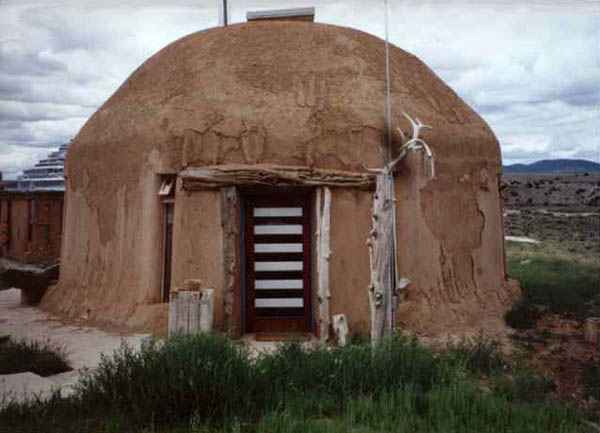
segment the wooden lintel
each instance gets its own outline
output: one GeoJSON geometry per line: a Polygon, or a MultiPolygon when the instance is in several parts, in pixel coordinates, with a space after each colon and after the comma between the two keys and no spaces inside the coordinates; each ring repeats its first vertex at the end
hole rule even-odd
{"type": "Polygon", "coordinates": [[[188,168],[180,173],[184,190],[195,190],[220,188],[230,186],[257,185],[273,186],[282,185],[313,186],[346,187],[365,189],[372,189],[375,183],[375,174],[367,172],[354,172],[337,170],[319,169],[302,166],[284,166],[260,164],[256,165],[224,165],[188,168]]]}

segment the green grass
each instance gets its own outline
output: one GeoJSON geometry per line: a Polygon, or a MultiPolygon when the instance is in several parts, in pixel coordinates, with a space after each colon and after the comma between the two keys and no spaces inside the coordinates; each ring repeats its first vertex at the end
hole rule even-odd
{"type": "Polygon", "coordinates": [[[509,364],[504,358],[499,349],[500,345],[497,341],[486,338],[483,334],[473,338],[469,338],[448,346],[446,356],[455,358],[460,363],[471,373],[478,375],[490,376],[500,374],[509,370],[509,364]]]}
{"type": "Polygon", "coordinates": [[[552,255],[542,251],[536,251],[533,246],[529,251],[522,247],[508,246],[508,272],[510,277],[519,280],[523,291],[523,298],[506,314],[506,320],[509,325],[518,329],[528,329],[534,327],[537,320],[543,314],[547,312],[565,315],[579,319],[583,319],[592,315],[600,314],[600,265],[593,261],[581,261],[570,258],[566,255],[552,255]]]}
{"type": "Polygon", "coordinates": [[[533,432],[538,431],[571,433],[577,431],[577,420],[573,412],[558,406],[529,404],[517,406],[502,398],[490,395],[482,395],[480,391],[472,385],[463,382],[445,386],[435,387],[425,395],[409,387],[394,392],[373,397],[364,397],[350,400],[340,415],[333,417],[324,417],[317,414],[310,415],[293,408],[269,414],[260,422],[256,431],[262,433],[344,432],[437,433],[533,432]]]}
{"type": "Polygon", "coordinates": [[[5,402],[0,414],[0,425],[12,432],[185,432],[376,432],[562,432],[577,433],[586,431],[574,410],[542,400],[535,403],[516,398],[511,383],[481,391],[479,376],[486,373],[495,374],[497,353],[492,344],[481,342],[469,348],[466,344],[443,353],[435,353],[411,339],[395,336],[373,349],[369,344],[356,344],[341,348],[304,349],[298,344],[284,344],[274,353],[252,358],[244,348],[221,336],[196,335],[170,338],[164,343],[152,342],[136,353],[124,346],[112,357],[104,358],[99,368],[85,376],[72,396],[63,399],[56,395],[48,401],[33,400],[23,403],[5,402]]]}
{"type": "Polygon", "coordinates": [[[548,401],[552,392],[555,390],[555,384],[551,379],[523,366],[517,366],[509,374],[503,375],[497,375],[492,378],[492,388],[497,395],[500,395],[510,401],[517,402],[541,402],[548,401]]]}
{"type": "Polygon", "coordinates": [[[0,375],[28,372],[32,372],[41,376],[48,376],[72,370],[71,369],[66,359],[64,351],[59,347],[47,341],[34,341],[24,340],[14,341],[9,338],[4,338],[0,340],[0,375]]]}

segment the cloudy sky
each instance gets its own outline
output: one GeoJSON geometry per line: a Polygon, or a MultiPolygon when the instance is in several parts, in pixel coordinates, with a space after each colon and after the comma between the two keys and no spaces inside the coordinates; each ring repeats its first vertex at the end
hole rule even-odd
{"type": "MultiPolygon", "coordinates": [[[[390,41],[419,56],[489,122],[500,140],[505,163],[528,162],[544,158],[583,158],[600,161],[600,0],[480,0],[442,1],[390,0],[390,41]]],[[[88,118],[145,59],[170,42],[184,35],[218,25],[217,0],[95,0],[0,0],[0,169],[9,179],[75,135],[88,118]]],[[[316,21],[354,27],[380,36],[384,35],[384,0],[229,0],[231,22],[245,21],[245,11],[285,7],[316,6],[316,21]]]]}

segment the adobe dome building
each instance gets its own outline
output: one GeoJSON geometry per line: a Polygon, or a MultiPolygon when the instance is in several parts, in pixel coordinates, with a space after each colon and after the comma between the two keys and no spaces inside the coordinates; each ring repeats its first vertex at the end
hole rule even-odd
{"type": "MultiPolygon", "coordinates": [[[[214,290],[214,328],[235,336],[255,332],[308,332],[327,335],[332,315],[345,314],[351,332],[369,334],[372,320],[369,291],[374,277],[367,240],[372,237],[375,175],[371,170],[385,166],[385,69],[384,40],[353,29],[308,22],[267,21],[246,23],[197,32],[172,43],[145,62],[87,122],[71,144],[66,163],[67,190],[60,281],[43,298],[43,307],[57,314],[166,333],[169,292],[193,279],[214,290]]],[[[398,128],[410,134],[411,126],[402,111],[432,127],[420,133],[433,153],[435,174],[429,173],[424,152],[410,152],[397,166],[394,178],[397,279],[404,278],[393,318],[395,326],[422,334],[432,335],[502,327],[502,315],[518,294],[518,288],[506,279],[501,206],[498,177],[501,169],[500,147],[488,125],[418,58],[391,45],[392,158],[396,156],[403,142],[398,128]]]]}

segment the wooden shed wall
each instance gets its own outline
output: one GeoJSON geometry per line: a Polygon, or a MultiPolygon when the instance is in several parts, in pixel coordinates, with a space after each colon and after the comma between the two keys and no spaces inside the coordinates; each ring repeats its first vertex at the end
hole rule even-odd
{"type": "Polygon", "coordinates": [[[63,215],[63,194],[30,193],[26,194],[5,192],[0,195],[0,223],[3,235],[0,241],[0,256],[28,263],[40,263],[57,261],[60,255],[63,215]]]}

